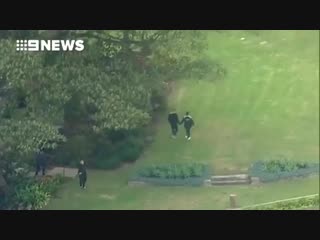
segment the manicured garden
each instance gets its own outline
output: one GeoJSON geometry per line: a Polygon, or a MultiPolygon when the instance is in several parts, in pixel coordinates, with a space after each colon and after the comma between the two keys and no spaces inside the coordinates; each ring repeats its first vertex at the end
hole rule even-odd
{"type": "Polygon", "coordinates": [[[253,164],[249,171],[251,176],[255,177],[259,177],[260,181],[263,182],[275,181],[283,179],[298,177],[305,177],[312,174],[319,174],[319,164],[315,161],[310,163],[306,162],[300,162],[292,160],[284,159],[274,159],[276,160],[264,161],[258,161],[253,164]]]}
{"type": "Polygon", "coordinates": [[[134,177],[131,178],[131,181],[140,181],[149,184],[167,186],[181,186],[185,185],[190,186],[199,186],[203,185],[204,180],[210,176],[210,172],[207,166],[203,164],[195,163],[187,163],[183,164],[170,164],[154,166],[146,167],[139,170],[134,177]]]}
{"type": "MultiPolygon", "coordinates": [[[[260,31],[254,34],[249,31],[224,31],[220,32],[209,32],[209,46],[207,57],[220,63],[226,69],[223,80],[215,81],[213,75],[204,80],[194,79],[184,79],[176,83],[168,102],[177,109],[180,115],[189,110],[197,123],[192,132],[192,141],[185,141],[183,129],[179,129],[178,139],[171,139],[165,112],[155,127],[156,135],[152,144],[136,162],[111,171],[88,170],[88,189],[81,191],[76,180],[66,183],[58,193],[59,197],[51,201],[45,209],[225,209],[229,207],[229,194],[233,193],[237,195],[240,207],[319,193],[319,171],[317,165],[319,158],[319,31],[260,31]],[[175,176],[185,180],[199,175],[186,170],[176,173],[173,166],[183,166],[184,163],[196,163],[209,169],[210,173],[218,175],[246,173],[259,177],[263,183],[256,185],[201,187],[179,186],[147,186],[136,187],[128,186],[128,181],[133,177],[148,178],[153,177],[154,181],[172,181],[175,176]],[[280,155],[288,159],[273,159],[280,155]]],[[[286,207],[278,206],[274,208],[297,208],[313,206],[317,199],[307,204],[299,202],[286,207]]]]}
{"type": "Polygon", "coordinates": [[[107,30],[77,31],[18,31],[5,30],[0,32],[0,167],[0,208],[11,209],[229,209],[229,194],[236,194],[239,207],[258,205],[260,209],[314,209],[319,201],[318,197],[304,198],[299,197],[319,194],[319,31],[195,31],[111,31],[107,30]],[[20,53],[13,51],[16,37],[21,35],[32,39],[68,36],[85,36],[91,47],[79,55],[70,54],[20,53]],[[49,154],[47,165],[76,167],[81,159],[85,159],[88,169],[87,189],[80,189],[78,179],[65,179],[60,176],[50,177],[33,177],[24,170],[34,171],[35,153],[42,150],[49,154]],[[177,138],[172,140],[166,114],[173,108],[177,109],[180,119],[188,110],[195,122],[190,141],[185,140],[183,126],[179,127],[177,138]],[[211,176],[248,175],[260,180],[252,184],[204,187],[202,182],[211,176]],[[135,186],[127,183],[133,181],[147,183],[135,186]],[[261,205],[268,202],[276,202],[273,206],[261,205]],[[278,200],[293,199],[285,203],[278,200]],[[132,45],[127,42],[131,37],[132,45]]]}

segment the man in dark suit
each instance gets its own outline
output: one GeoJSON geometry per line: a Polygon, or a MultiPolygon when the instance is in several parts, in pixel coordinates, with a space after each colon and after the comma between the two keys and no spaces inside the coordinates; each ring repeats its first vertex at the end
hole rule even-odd
{"type": "Polygon", "coordinates": [[[176,138],[176,137],[178,130],[179,118],[177,113],[175,112],[177,111],[171,111],[168,115],[168,121],[171,127],[172,137],[175,138],[176,138]]]}

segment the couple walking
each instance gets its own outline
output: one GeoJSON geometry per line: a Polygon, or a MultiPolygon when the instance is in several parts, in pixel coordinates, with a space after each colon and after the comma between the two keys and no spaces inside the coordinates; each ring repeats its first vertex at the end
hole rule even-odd
{"type": "Polygon", "coordinates": [[[169,123],[171,127],[172,135],[173,138],[177,138],[176,137],[178,130],[178,125],[180,124],[184,124],[184,126],[186,133],[186,139],[191,140],[191,129],[194,125],[194,122],[192,118],[188,112],[187,111],[181,122],[179,120],[178,113],[177,115],[176,111],[173,111],[169,113],[168,118],[169,123]]]}

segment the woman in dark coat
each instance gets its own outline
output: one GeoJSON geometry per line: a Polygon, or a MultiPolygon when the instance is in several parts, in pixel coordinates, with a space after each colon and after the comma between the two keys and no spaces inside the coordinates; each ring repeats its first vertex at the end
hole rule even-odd
{"type": "Polygon", "coordinates": [[[87,180],[87,174],[85,165],[83,160],[81,160],[80,163],[78,171],[79,179],[80,183],[80,187],[83,189],[87,188],[86,187],[85,185],[87,180]]]}

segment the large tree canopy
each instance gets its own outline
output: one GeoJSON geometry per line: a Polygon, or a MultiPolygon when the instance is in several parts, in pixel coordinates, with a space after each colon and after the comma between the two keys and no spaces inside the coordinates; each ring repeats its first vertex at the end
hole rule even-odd
{"type": "Polygon", "coordinates": [[[203,35],[201,31],[169,31],[121,30],[117,31],[105,30],[69,30],[65,31],[0,31],[0,152],[14,151],[17,156],[37,151],[41,148],[54,148],[57,142],[66,140],[58,131],[57,126],[65,124],[75,105],[84,113],[77,116],[78,120],[98,133],[107,130],[133,129],[146,125],[150,121],[152,107],[150,103],[153,91],[163,87],[163,83],[179,77],[191,63],[198,59],[204,47],[203,35]],[[18,52],[15,47],[16,39],[31,38],[39,39],[83,39],[85,43],[85,49],[81,52],[18,52]]]}

